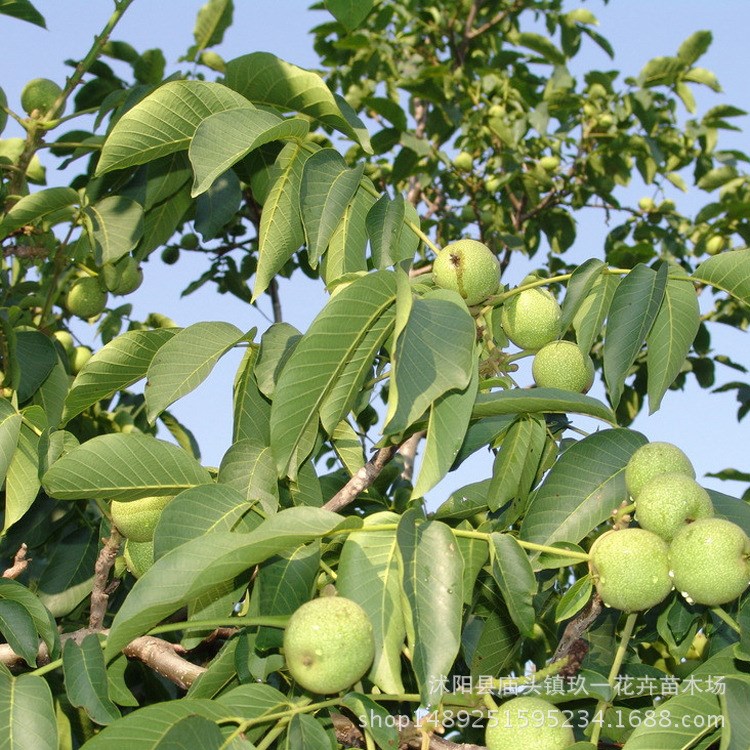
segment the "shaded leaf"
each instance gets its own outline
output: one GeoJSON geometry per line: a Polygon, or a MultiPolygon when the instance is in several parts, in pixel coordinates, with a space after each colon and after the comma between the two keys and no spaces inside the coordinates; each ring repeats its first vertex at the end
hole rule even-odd
{"type": "Polygon", "coordinates": [[[90,220],[88,236],[96,263],[101,266],[107,263],[113,263],[129,253],[136,247],[144,232],[144,212],[142,206],[134,200],[121,195],[106,197],[94,204],[84,208],[83,212],[90,220]]]}
{"type": "Polygon", "coordinates": [[[4,747],[10,750],[58,750],[58,733],[51,691],[46,681],[40,676],[25,674],[18,677],[12,677],[4,670],[0,670],[0,719],[4,740],[4,747]]]}
{"type": "MultiPolygon", "coordinates": [[[[77,190],[67,187],[52,187],[24,196],[14,204],[0,222],[0,237],[5,237],[12,232],[26,225],[33,224],[49,215],[67,207],[77,205],[80,200],[77,190]]],[[[0,3],[0,13],[2,13],[2,7],[0,3]]]]}
{"type": "Polygon", "coordinates": [[[490,553],[493,577],[499,588],[511,618],[521,633],[527,636],[532,634],[535,621],[535,615],[532,600],[537,591],[537,582],[526,552],[511,535],[494,532],[490,537],[490,553]]]}

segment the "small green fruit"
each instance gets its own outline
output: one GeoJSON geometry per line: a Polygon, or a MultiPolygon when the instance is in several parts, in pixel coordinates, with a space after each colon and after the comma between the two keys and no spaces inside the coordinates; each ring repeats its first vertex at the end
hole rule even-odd
{"type": "Polygon", "coordinates": [[[143,280],[143,274],[136,260],[130,255],[126,255],[115,263],[108,263],[104,265],[103,270],[104,283],[107,289],[114,294],[118,296],[123,296],[131,293],[138,289],[143,280]]]}
{"type": "Polygon", "coordinates": [[[193,233],[188,233],[183,235],[180,241],[180,246],[185,249],[192,250],[199,248],[200,241],[197,235],[193,233]]]}
{"type": "Polygon", "coordinates": [[[750,540],[741,527],[727,520],[719,518],[702,518],[684,527],[675,535],[670,547],[670,563],[675,588],[697,604],[717,606],[734,600],[744,592],[750,580],[750,540]]]}
{"type": "Polygon", "coordinates": [[[670,443],[657,441],[646,444],[637,449],[631,457],[625,469],[625,480],[628,493],[636,501],[641,490],[651,479],[661,474],[679,473],[695,479],[695,471],[688,457],[676,446],[670,443]]]}
{"type": "Polygon", "coordinates": [[[136,542],[129,538],[126,542],[123,553],[127,568],[136,578],[140,578],[154,563],[154,544],[153,540],[142,542],[136,542]]]}
{"type": "Polygon", "coordinates": [[[366,612],[352,600],[336,596],[325,596],[305,603],[294,612],[290,618],[284,633],[284,656],[291,675],[304,688],[312,692],[322,694],[337,693],[350,687],[363,677],[374,659],[374,642],[372,625],[366,612]]]}
{"type": "Polygon", "coordinates": [[[437,286],[458,292],[465,300],[468,305],[476,305],[498,290],[500,269],[497,259],[487,246],[477,240],[463,239],[446,246],[438,255],[433,264],[433,278],[437,286]]]}
{"type": "Polygon", "coordinates": [[[467,172],[472,170],[474,163],[474,158],[470,153],[463,151],[457,155],[453,161],[454,166],[458,171],[467,172]]]}
{"type": "Polygon", "coordinates": [[[556,388],[576,392],[586,392],[590,389],[594,379],[594,365],[590,356],[582,351],[575,343],[568,341],[552,341],[540,349],[533,358],[532,373],[537,386],[547,388],[556,388]]]}
{"type": "Polygon", "coordinates": [[[560,164],[560,159],[556,156],[552,155],[548,155],[539,159],[538,165],[545,171],[548,172],[553,172],[559,168],[560,164]]]}
{"type": "Polygon", "coordinates": [[[655,534],[644,529],[628,528],[623,530],[606,532],[595,541],[591,548],[589,565],[598,593],[606,605],[628,612],[641,611],[657,605],[668,595],[672,588],[672,581],[670,577],[669,548],[666,542],[655,534]]]}
{"type": "Polygon", "coordinates": [[[112,501],[111,506],[112,521],[123,536],[136,542],[144,542],[152,540],[155,527],[164,508],[172,500],[173,496],[151,496],[132,501],[112,501]]]}
{"type": "Polygon", "coordinates": [[[669,542],[684,525],[693,522],[700,518],[713,516],[714,512],[710,494],[691,477],[678,473],[656,475],[641,488],[636,503],[636,520],[641,527],[657,534],[669,542]]]}
{"type": "Polygon", "coordinates": [[[520,696],[504,702],[489,718],[485,734],[485,744],[489,750],[564,750],[575,742],[574,733],[565,715],[553,704],[541,698],[529,696],[520,696]]]}
{"type": "Polygon", "coordinates": [[[705,243],[705,249],[708,254],[713,256],[719,254],[726,246],[726,238],[718,235],[715,235],[708,238],[705,243]]]}
{"type": "MultiPolygon", "coordinates": [[[[47,114],[62,92],[62,90],[58,84],[51,80],[46,78],[37,78],[28,82],[24,87],[21,94],[21,104],[24,111],[30,116],[35,112],[41,115],[47,114]]],[[[56,115],[63,114],[61,109],[56,115]]]]}
{"type": "Polygon", "coordinates": [[[168,246],[164,248],[161,254],[161,258],[164,263],[168,265],[173,265],[179,260],[180,252],[179,248],[172,246],[168,246]]]}
{"type": "Polygon", "coordinates": [[[70,313],[84,319],[88,319],[100,314],[105,308],[107,301],[107,292],[102,287],[98,279],[93,277],[83,277],[75,281],[68,292],[66,300],[66,307],[70,313]]]}
{"type": "Polygon", "coordinates": [[[508,338],[521,349],[538,350],[558,337],[561,333],[560,328],[561,309],[556,299],[548,290],[538,287],[525,290],[509,298],[501,307],[501,325],[508,338]]]}
{"type": "Polygon", "coordinates": [[[69,358],[71,369],[71,371],[74,375],[79,373],[83,367],[91,358],[93,353],[91,349],[85,346],[79,346],[74,349],[69,358]]]}
{"type": "Polygon", "coordinates": [[[69,356],[73,353],[76,347],[73,337],[70,332],[63,330],[57,330],[51,335],[58,341],[69,356]]]}
{"type": "Polygon", "coordinates": [[[655,204],[652,198],[648,197],[643,197],[638,201],[638,205],[641,210],[647,213],[651,212],[655,210],[655,204]]]}

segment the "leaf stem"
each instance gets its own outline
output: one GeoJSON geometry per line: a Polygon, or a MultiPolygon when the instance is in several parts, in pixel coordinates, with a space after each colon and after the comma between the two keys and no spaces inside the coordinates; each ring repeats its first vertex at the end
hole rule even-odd
{"type": "Polygon", "coordinates": [[[712,613],[714,614],[734,631],[741,636],[741,626],[721,607],[717,606],[711,608],[712,613]]]}
{"type": "MultiPolygon", "coordinates": [[[[589,554],[584,552],[578,552],[574,550],[568,550],[564,548],[548,546],[522,540],[514,537],[515,541],[522,547],[526,549],[538,552],[544,552],[558,556],[571,557],[585,561],[589,561],[589,554]]],[[[459,537],[478,539],[490,543],[490,533],[472,530],[456,529],[452,529],[453,533],[459,537]]]]}
{"type": "Polygon", "coordinates": [[[173,622],[158,626],[148,631],[148,635],[155,635],[183,630],[204,629],[213,629],[225,627],[256,627],[260,626],[284,628],[288,622],[289,616],[256,616],[254,617],[234,617],[215,619],[173,622]]]}

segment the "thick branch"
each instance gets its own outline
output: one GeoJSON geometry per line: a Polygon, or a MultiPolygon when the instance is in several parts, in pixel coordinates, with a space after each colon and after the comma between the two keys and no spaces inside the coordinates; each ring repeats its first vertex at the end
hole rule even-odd
{"type": "Polygon", "coordinates": [[[371,486],[377,478],[384,467],[393,457],[399,446],[391,445],[379,449],[373,458],[354,474],[344,487],[331,498],[323,507],[324,509],[337,512],[353,502],[359,494],[371,486]]]}
{"type": "Polygon", "coordinates": [[[14,557],[13,565],[2,573],[2,577],[5,578],[16,579],[25,571],[28,566],[29,562],[26,557],[27,551],[28,550],[27,545],[23,542],[14,557]]]}
{"type": "Polygon", "coordinates": [[[194,664],[183,658],[175,651],[181,647],[163,640],[152,636],[143,636],[136,639],[122,650],[126,656],[136,658],[164,677],[183,689],[187,689],[207,669],[194,664]]]}
{"type": "Polygon", "coordinates": [[[567,674],[571,675],[578,671],[582,657],[589,648],[582,639],[585,633],[601,613],[603,606],[602,600],[596,593],[582,611],[569,622],[565,629],[552,658],[553,662],[567,656],[571,656],[571,664],[565,668],[567,674]],[[585,645],[585,650],[581,647],[585,645]]]}
{"type": "Polygon", "coordinates": [[[420,431],[415,433],[405,441],[402,444],[398,450],[403,459],[404,467],[401,476],[406,481],[412,482],[413,478],[415,460],[418,449],[419,443],[426,433],[425,431],[420,431]]]}

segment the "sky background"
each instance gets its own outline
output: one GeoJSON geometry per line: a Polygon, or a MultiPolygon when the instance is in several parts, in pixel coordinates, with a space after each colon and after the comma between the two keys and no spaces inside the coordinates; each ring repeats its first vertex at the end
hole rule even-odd
{"type": "MultiPolygon", "coordinates": [[[[595,1],[568,4],[570,8],[582,5],[595,13],[601,22],[598,31],[611,42],[617,54],[613,62],[595,45],[588,41],[570,67],[576,74],[590,68],[622,70],[623,77],[637,74],[649,58],[675,53],[680,43],[695,30],[711,30],[715,41],[699,65],[716,73],[725,91],[720,94],[695,86],[699,116],[710,107],[726,102],[750,111],[750,54],[746,40],[750,17],[750,4],[745,0],[625,0],[612,0],[608,5],[595,1]]],[[[732,494],[740,493],[745,485],[703,477],[707,473],[729,467],[750,470],[750,421],[737,422],[735,394],[711,394],[697,387],[691,376],[684,392],[668,392],[660,410],[654,415],[641,414],[633,426],[652,440],[676,442],[691,458],[703,485],[732,494]]],[[[0,83],[12,108],[19,109],[21,87],[31,78],[48,76],[61,84],[70,71],[63,60],[81,58],[112,12],[112,3],[104,0],[33,0],[47,22],[47,31],[0,15],[0,83]]],[[[117,299],[134,304],[134,318],[141,319],[151,311],[167,314],[183,326],[206,320],[230,321],[245,331],[255,325],[264,331],[272,315],[267,297],[255,309],[228,295],[218,295],[210,283],[189,297],[179,298],[183,288],[207,268],[208,261],[199,253],[183,253],[177,266],[164,266],[157,251],[145,266],[145,282],[135,294],[117,299]]],[[[308,29],[330,18],[325,11],[309,11],[305,0],[236,0],[234,23],[217,50],[226,60],[254,51],[268,51],[302,67],[315,67],[317,62],[308,29]]],[[[140,52],[157,47],[165,51],[169,72],[183,68],[177,59],[190,47],[195,17],[204,0],[135,0],[111,37],[131,43],[140,52]]],[[[232,352],[221,360],[206,383],[170,408],[197,436],[206,465],[217,465],[230,444],[232,380],[242,352],[232,352]]],[[[322,283],[296,278],[291,281],[279,280],[284,319],[304,331],[327,300],[322,283]]],[[[578,215],[579,232],[575,247],[567,256],[574,262],[602,255],[606,231],[601,210],[578,215]]],[[[443,501],[454,488],[489,476],[493,457],[483,450],[428,494],[430,508],[443,501]]],[[[750,368],[749,334],[712,323],[711,330],[715,351],[730,352],[734,360],[750,368]]],[[[720,146],[749,152],[750,117],[733,120],[746,132],[721,134],[720,146]]],[[[691,215],[712,198],[701,191],[686,195],[674,191],[678,209],[691,215]]],[[[521,280],[530,267],[520,259],[512,262],[503,280],[512,285],[521,280]]],[[[73,328],[82,343],[98,348],[93,331],[82,324],[73,328]]],[[[745,378],[735,371],[717,366],[717,384],[745,378]]],[[[65,176],[54,173],[52,161],[41,156],[48,166],[48,184],[64,184],[65,176]]],[[[642,186],[633,186],[629,193],[634,200],[651,192],[642,186]]],[[[573,422],[584,429],[597,429],[597,424],[576,417],[573,422]]],[[[19,127],[9,123],[3,138],[22,135],[19,127]]],[[[531,376],[521,371],[518,379],[521,386],[531,383],[531,376]]],[[[601,382],[590,393],[603,399],[601,382]]]]}

